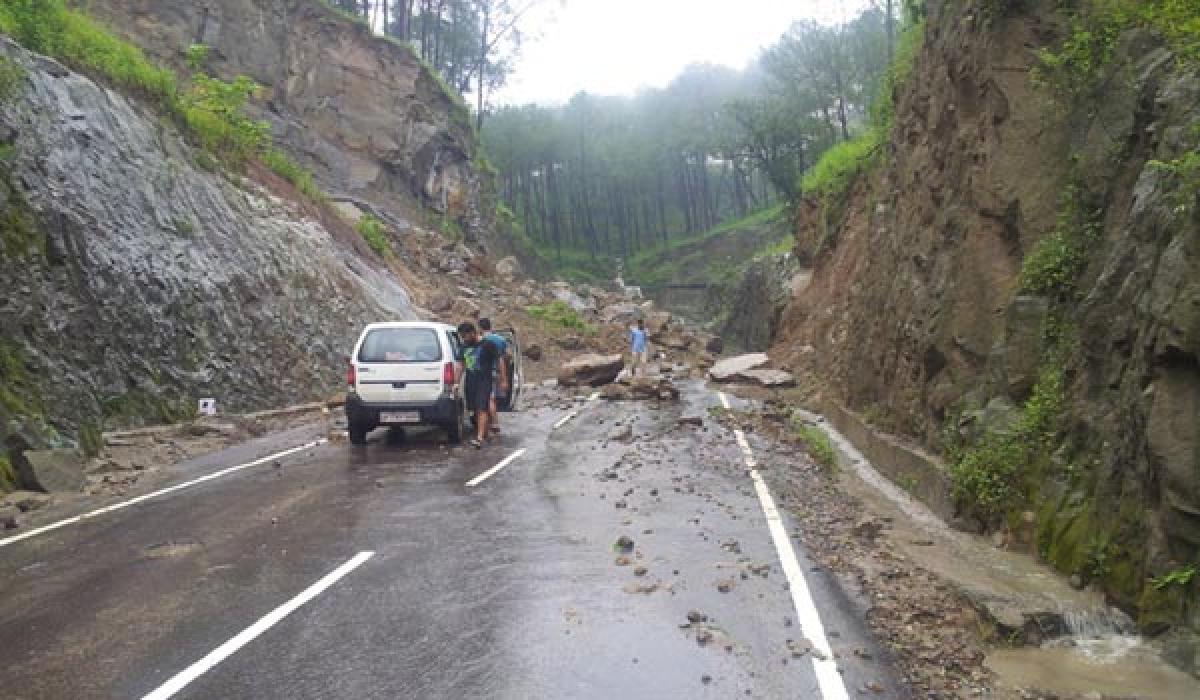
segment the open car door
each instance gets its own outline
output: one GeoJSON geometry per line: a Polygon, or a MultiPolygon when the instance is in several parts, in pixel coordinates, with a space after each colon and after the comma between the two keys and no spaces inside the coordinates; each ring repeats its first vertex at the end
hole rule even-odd
{"type": "Polygon", "coordinates": [[[508,343],[507,357],[508,363],[508,377],[509,391],[507,396],[497,399],[497,410],[505,412],[516,411],[519,404],[520,393],[523,384],[522,359],[522,354],[515,329],[510,328],[497,331],[508,343]]]}

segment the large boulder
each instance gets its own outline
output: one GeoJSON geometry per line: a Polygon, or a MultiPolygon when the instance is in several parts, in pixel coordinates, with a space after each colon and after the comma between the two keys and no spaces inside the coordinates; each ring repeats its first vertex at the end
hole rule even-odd
{"type": "Polygon", "coordinates": [[[44,492],[80,492],[86,483],[83,457],[75,449],[52,449],[50,450],[26,451],[18,455],[15,460],[21,483],[30,488],[44,492]]]}
{"type": "Polygon", "coordinates": [[[693,335],[685,331],[674,329],[657,337],[657,342],[663,346],[675,350],[685,351],[692,347],[696,339],[693,335]]]}
{"type": "Polygon", "coordinates": [[[647,400],[674,401],[679,399],[680,393],[669,378],[658,376],[646,376],[642,377],[625,377],[604,387],[601,394],[603,398],[612,401],[647,400]]]}
{"type": "Polygon", "coordinates": [[[605,355],[587,354],[573,359],[564,364],[558,374],[558,385],[570,387],[583,386],[597,387],[612,383],[617,377],[624,366],[624,361],[621,355],[605,355]]]}
{"type": "Polygon", "coordinates": [[[641,311],[638,306],[632,303],[625,302],[611,305],[604,307],[600,312],[600,320],[606,323],[624,325],[631,325],[640,317],[641,311]]]}
{"type": "Polygon", "coordinates": [[[753,369],[740,372],[736,375],[737,379],[770,388],[782,388],[795,386],[796,382],[792,374],[786,371],[771,369],[753,369]]]}
{"type": "Polygon", "coordinates": [[[737,381],[741,373],[751,370],[758,369],[769,362],[769,356],[764,353],[752,353],[723,359],[713,365],[708,374],[714,381],[723,382],[737,381]]]}
{"type": "Polygon", "coordinates": [[[644,319],[647,332],[650,337],[657,342],[670,327],[672,319],[672,315],[668,312],[664,311],[646,311],[644,319]]]}
{"type": "Polygon", "coordinates": [[[498,276],[506,280],[511,281],[515,279],[521,272],[520,262],[513,256],[508,256],[498,261],[495,265],[495,270],[498,276]]]}

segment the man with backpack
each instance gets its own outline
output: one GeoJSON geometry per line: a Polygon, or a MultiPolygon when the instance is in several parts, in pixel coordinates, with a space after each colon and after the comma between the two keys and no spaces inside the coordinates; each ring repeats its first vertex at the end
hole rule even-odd
{"type": "Polygon", "coordinates": [[[510,354],[509,342],[503,336],[493,331],[492,324],[489,318],[483,317],[478,320],[479,329],[483,332],[483,342],[492,343],[496,348],[498,360],[493,388],[488,410],[489,416],[489,430],[493,433],[500,433],[498,421],[497,399],[502,399],[507,395],[508,389],[510,354]]]}

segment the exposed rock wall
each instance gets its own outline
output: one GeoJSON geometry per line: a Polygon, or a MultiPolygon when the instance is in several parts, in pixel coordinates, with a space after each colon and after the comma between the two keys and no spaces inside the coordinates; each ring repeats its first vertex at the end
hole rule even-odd
{"type": "Polygon", "coordinates": [[[926,40],[912,78],[898,98],[894,130],[880,166],[858,182],[828,228],[813,202],[802,208],[797,247],[810,251],[832,234],[835,245],[817,259],[812,284],[787,308],[778,356],[809,344],[818,352],[790,359],[826,380],[832,395],[929,448],[939,449],[947,423],[998,416],[1026,401],[1045,361],[1049,318],[1072,329],[1078,344],[1067,358],[1064,420],[1047,471],[1022,474],[1030,498],[1021,507],[1036,511],[1041,552],[1062,570],[1096,580],[1123,605],[1138,609],[1147,628],[1188,617],[1200,629],[1198,589],[1167,588],[1193,601],[1168,600],[1146,581],[1198,560],[1200,541],[1200,230],[1195,192],[1152,161],[1169,161],[1196,147],[1191,134],[1200,117],[1200,83],[1195,69],[1178,60],[1154,37],[1138,30],[1121,37],[1100,94],[1081,100],[1039,88],[1030,79],[1037,49],[1054,45],[1068,27],[1051,0],[1025,2],[997,14],[996,3],[929,1],[926,40]],[[1022,293],[1018,274],[1037,242],[1053,232],[1065,199],[1085,208],[1097,226],[1074,292],[1063,297],[1022,293]]]}
{"type": "Polygon", "coordinates": [[[168,123],[122,96],[0,37],[0,53],[20,65],[26,74],[17,94],[0,103],[0,140],[10,151],[0,167],[0,290],[0,439],[13,432],[35,443],[45,435],[35,424],[40,415],[59,433],[95,437],[96,429],[159,420],[194,407],[196,397],[214,396],[225,409],[260,408],[324,396],[337,387],[357,331],[366,320],[415,317],[406,291],[381,263],[355,251],[356,234],[323,226],[318,212],[278,198],[243,178],[199,169],[194,152],[168,123]]]}
{"type": "Polygon", "coordinates": [[[270,121],[277,140],[304,165],[312,169],[327,193],[362,198],[403,218],[421,215],[422,205],[441,213],[473,239],[483,240],[491,226],[490,185],[472,163],[476,141],[465,106],[451,98],[408,47],[370,34],[366,27],[345,18],[317,0],[79,0],[74,3],[106,23],[115,33],[145,49],[153,58],[186,73],[188,47],[197,43],[211,47],[206,68],[225,80],[244,73],[266,88],[256,103],[260,117],[270,121]]]}

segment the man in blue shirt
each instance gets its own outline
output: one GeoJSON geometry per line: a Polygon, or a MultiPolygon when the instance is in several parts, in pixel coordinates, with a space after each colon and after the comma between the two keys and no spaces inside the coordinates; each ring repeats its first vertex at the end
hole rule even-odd
{"type": "Polygon", "coordinates": [[[631,369],[631,376],[635,376],[639,366],[645,367],[647,360],[647,334],[645,329],[644,320],[639,319],[636,328],[632,329],[631,334],[631,350],[632,354],[631,369]]]}
{"type": "Polygon", "coordinates": [[[496,352],[497,366],[494,375],[494,381],[488,408],[489,420],[489,428],[492,433],[500,433],[496,400],[506,395],[508,387],[510,365],[508,342],[503,336],[493,331],[491,322],[489,318],[483,317],[478,320],[479,329],[483,332],[482,342],[493,344],[496,352]]]}

